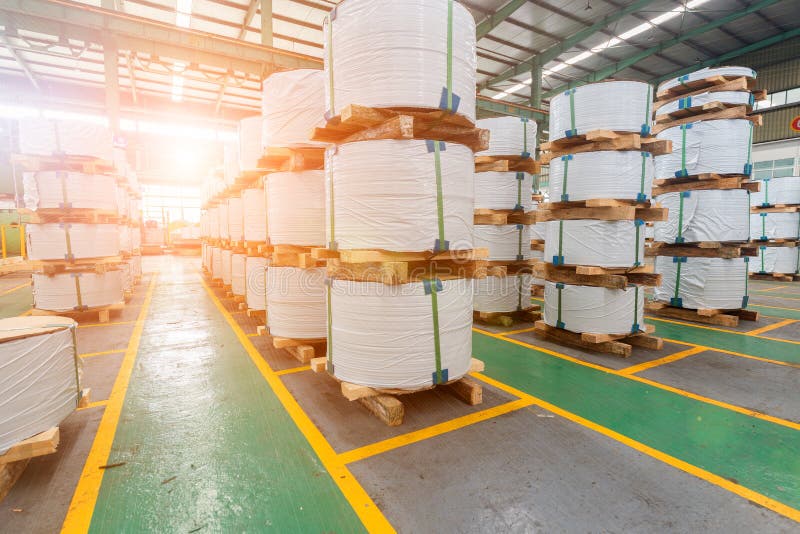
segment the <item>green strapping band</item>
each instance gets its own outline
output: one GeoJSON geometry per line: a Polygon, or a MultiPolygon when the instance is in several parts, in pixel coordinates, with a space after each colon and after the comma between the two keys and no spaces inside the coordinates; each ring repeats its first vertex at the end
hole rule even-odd
{"type": "MultiPolygon", "coordinates": [[[[651,116],[650,109],[652,97],[652,87],[648,82],[648,89],[646,107],[645,120],[643,124],[649,128],[651,121],[651,116]]],[[[641,135],[646,135],[643,131],[641,135]]],[[[649,134],[649,130],[647,133],[649,134]]]]}
{"type": "Polygon", "coordinates": [[[434,141],[434,154],[436,181],[437,203],[437,218],[439,241],[441,247],[445,247],[445,232],[444,223],[443,200],[442,173],[441,168],[440,141],[434,141]]]}
{"type": "Polygon", "coordinates": [[[335,221],[334,198],[334,179],[332,167],[328,172],[329,182],[329,225],[330,230],[329,232],[330,236],[329,249],[335,249],[335,221]]]}
{"type": "Polygon", "coordinates": [[[576,128],[575,109],[574,100],[575,88],[570,91],[570,113],[571,127],[571,131],[577,133],[576,128]]]}
{"type": "Polygon", "coordinates": [[[638,303],[639,287],[638,285],[634,285],[635,291],[634,310],[634,314],[633,323],[631,324],[637,325],[638,323],[638,303]]]}
{"type": "Polygon", "coordinates": [[[641,225],[634,222],[635,228],[635,265],[637,266],[641,265],[640,258],[639,260],[640,248],[639,244],[640,240],[640,229],[641,225]]]}
{"type": "Polygon", "coordinates": [[[686,148],[687,129],[685,124],[682,128],[681,164],[681,171],[687,171],[687,167],[686,165],[687,161],[686,148]]]}
{"type": "Polygon", "coordinates": [[[518,285],[518,304],[517,308],[518,310],[522,310],[522,301],[523,295],[522,297],[523,287],[523,274],[519,274],[517,275],[518,285]]]}
{"type": "Polygon", "coordinates": [[[74,276],[75,281],[76,293],[78,305],[78,309],[82,309],[83,308],[81,292],[80,284],[78,275],[74,276]]]}
{"type": "Polygon", "coordinates": [[[679,299],[680,277],[681,272],[682,262],[677,262],[676,276],[675,289],[674,294],[674,298],[675,300],[679,299]]]}
{"type": "Polygon", "coordinates": [[[72,253],[71,242],[71,237],[69,231],[69,224],[65,224],[64,228],[65,234],[65,242],[67,249],[67,260],[74,263],[74,258],[72,253]]]}
{"type": "Polygon", "coordinates": [[[558,305],[557,321],[557,325],[559,325],[563,324],[562,317],[562,293],[563,287],[559,287],[557,284],[558,296],[558,300],[557,307],[558,305]]]}
{"type": "Polygon", "coordinates": [[[564,263],[563,252],[563,233],[564,221],[560,219],[559,224],[559,237],[558,254],[560,263],[562,264],[564,263]]]}
{"type": "Polygon", "coordinates": [[[335,116],[334,93],[333,59],[332,56],[332,20],[329,14],[325,20],[328,30],[327,42],[328,48],[328,65],[329,77],[328,75],[330,102],[330,113],[331,117],[335,116]]]}
{"type": "Polygon", "coordinates": [[[564,160],[564,167],[562,181],[562,199],[566,195],[568,195],[567,191],[568,177],[568,169],[570,157],[566,157],[564,160]]]}
{"type": "Polygon", "coordinates": [[[74,325],[69,327],[70,328],[73,342],[73,355],[75,366],[75,373],[76,385],[78,393],[77,404],[79,406],[81,398],[80,375],[80,364],[79,357],[77,349],[78,344],[77,341],[76,328],[74,325]]]}
{"type": "Polygon", "coordinates": [[[749,137],[748,144],[747,159],[747,163],[748,167],[751,163],[751,154],[752,150],[753,132],[753,123],[749,121],[749,137]]]}
{"type": "Polygon", "coordinates": [[[331,295],[332,279],[327,287],[327,368],[328,372],[333,373],[332,343],[332,320],[331,295]]]}
{"type": "Polygon", "coordinates": [[[762,214],[761,213],[762,227],[762,231],[761,236],[762,238],[766,238],[766,227],[765,229],[766,224],[767,214],[766,213],[762,214]]]}
{"type": "Polygon", "coordinates": [[[57,172],[57,174],[60,179],[63,199],[63,205],[66,210],[69,206],[68,193],[66,183],[66,172],[57,172]]]}
{"type": "Polygon", "coordinates": [[[436,280],[432,279],[430,282],[430,288],[433,323],[434,343],[435,355],[436,377],[436,383],[439,384],[443,383],[443,379],[441,361],[441,352],[439,328],[438,303],[436,280]]]}
{"type": "Polygon", "coordinates": [[[517,206],[522,206],[522,186],[523,180],[516,180],[517,182],[517,206]]]}
{"type": "Polygon", "coordinates": [[[524,227],[521,223],[518,226],[518,251],[517,258],[521,259],[523,257],[522,248],[522,236],[524,227]]]}
{"type": "Polygon", "coordinates": [[[770,179],[766,179],[765,181],[764,179],[765,187],[765,198],[764,202],[769,205],[769,187],[770,179]]]}
{"type": "Polygon", "coordinates": [[[766,247],[761,247],[760,251],[761,261],[761,267],[760,271],[765,273],[765,253],[766,247]]]}
{"type": "Polygon", "coordinates": [[[641,170],[640,193],[642,195],[644,195],[645,186],[646,170],[646,162],[648,157],[645,152],[641,152],[642,159],[641,170]]]}
{"type": "Polygon", "coordinates": [[[683,221],[684,213],[684,196],[681,191],[679,194],[679,209],[678,226],[678,230],[677,228],[678,233],[676,239],[676,243],[680,243],[683,241],[682,230],[683,221]]]}
{"type": "Polygon", "coordinates": [[[446,75],[447,99],[447,109],[451,111],[453,110],[453,91],[452,89],[453,73],[453,0],[448,0],[448,7],[447,34],[447,71],[446,75]]]}
{"type": "Polygon", "coordinates": [[[527,123],[524,121],[520,121],[522,125],[523,131],[523,152],[528,152],[527,147],[527,123]]]}

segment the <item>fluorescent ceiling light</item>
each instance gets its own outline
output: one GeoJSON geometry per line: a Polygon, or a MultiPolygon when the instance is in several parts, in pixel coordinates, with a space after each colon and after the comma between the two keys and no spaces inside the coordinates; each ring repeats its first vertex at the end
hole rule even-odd
{"type": "Polygon", "coordinates": [[[190,27],[191,20],[192,6],[192,0],[178,0],[176,7],[176,25],[180,27],[186,28],[190,27]]]}
{"type": "Polygon", "coordinates": [[[183,91],[184,79],[182,75],[178,74],[173,74],[172,79],[171,98],[173,102],[181,102],[183,97],[183,91]]]}

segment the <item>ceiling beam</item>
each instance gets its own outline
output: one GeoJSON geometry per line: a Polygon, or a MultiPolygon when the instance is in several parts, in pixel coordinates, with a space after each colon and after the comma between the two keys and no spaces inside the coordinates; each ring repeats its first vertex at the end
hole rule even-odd
{"type": "Polygon", "coordinates": [[[531,119],[539,122],[548,120],[548,114],[546,111],[534,108],[528,106],[499,101],[484,96],[478,95],[476,102],[477,108],[494,113],[531,119]]]}
{"type": "Polygon", "coordinates": [[[511,0],[478,24],[476,28],[476,40],[479,40],[485,36],[494,28],[504,21],[522,6],[526,4],[528,0],[511,0]]]}
{"type": "Polygon", "coordinates": [[[39,92],[42,90],[33,72],[19,53],[8,41],[4,35],[0,35],[0,45],[4,46],[9,52],[14,60],[15,60],[22,70],[26,77],[34,88],[39,92]]]}
{"type": "Polygon", "coordinates": [[[542,98],[550,98],[570,88],[589,83],[603,80],[648,57],[675,45],[755,12],[776,3],[782,0],[762,0],[748,7],[694,28],[683,33],[676,37],[663,41],[657,45],[601,69],[592,74],[580,79],[558,87],[544,94],[542,98]]]}

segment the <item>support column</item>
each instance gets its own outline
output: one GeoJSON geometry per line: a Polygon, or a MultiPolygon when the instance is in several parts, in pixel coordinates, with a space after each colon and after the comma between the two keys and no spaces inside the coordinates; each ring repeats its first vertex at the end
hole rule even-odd
{"type": "Polygon", "coordinates": [[[261,0],[261,44],[272,47],[273,45],[273,30],[272,23],[273,19],[272,17],[273,11],[272,4],[273,4],[272,0],[261,0]]]}
{"type": "Polygon", "coordinates": [[[115,135],[119,134],[120,99],[119,86],[118,63],[118,49],[115,41],[111,36],[106,36],[103,43],[104,59],[105,91],[105,100],[106,110],[109,120],[109,125],[112,131],[115,135]]]}
{"type": "Polygon", "coordinates": [[[530,106],[541,110],[542,96],[542,67],[539,55],[535,56],[532,63],[531,72],[532,79],[531,83],[530,106]]]}

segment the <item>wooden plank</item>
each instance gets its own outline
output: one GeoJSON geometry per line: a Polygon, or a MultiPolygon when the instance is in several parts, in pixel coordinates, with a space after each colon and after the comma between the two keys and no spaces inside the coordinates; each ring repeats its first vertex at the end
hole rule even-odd
{"type": "Polygon", "coordinates": [[[706,112],[698,115],[675,119],[667,123],[654,125],[652,129],[653,134],[656,135],[667,128],[671,128],[694,122],[701,120],[706,121],[710,120],[733,119],[743,119],[751,121],[756,126],[761,126],[764,118],[760,115],[747,115],[747,106],[737,106],[715,111],[706,112]]]}
{"type": "Polygon", "coordinates": [[[618,205],[616,206],[599,206],[573,207],[554,209],[539,209],[534,211],[536,222],[545,222],[557,220],[573,220],[586,219],[614,221],[619,220],[641,220],[647,222],[666,221],[668,216],[668,208],[656,207],[638,207],[631,205],[618,205]]]}
{"type": "Polygon", "coordinates": [[[657,196],[666,193],[696,190],[705,190],[718,189],[722,190],[735,189],[745,189],[751,192],[759,192],[761,181],[750,181],[749,177],[738,175],[736,176],[721,176],[717,178],[703,179],[698,178],[686,179],[680,179],[682,178],[654,180],[653,196],[657,196]]]}
{"type": "Polygon", "coordinates": [[[756,245],[752,245],[740,244],[740,245],[716,243],[717,246],[708,246],[713,243],[679,244],[654,243],[654,245],[645,249],[645,256],[650,257],[664,256],[671,257],[690,257],[723,258],[729,259],[743,257],[747,256],[752,257],[758,256],[758,250],[756,245]]]}
{"type": "Polygon", "coordinates": [[[554,328],[542,321],[536,321],[534,333],[543,337],[549,338],[555,341],[585,349],[595,352],[607,353],[627,358],[631,355],[632,351],[631,345],[618,341],[610,341],[596,344],[587,342],[582,339],[580,334],[561,329],[554,328]]]}
{"type": "Polygon", "coordinates": [[[300,339],[296,339],[281,337],[273,337],[273,346],[278,349],[290,347],[298,347],[300,346],[327,343],[327,338],[300,339]]]}
{"type": "Polygon", "coordinates": [[[0,464],[0,503],[2,503],[5,498],[22,475],[30,460],[26,459],[10,463],[0,464]]]}
{"type": "Polygon", "coordinates": [[[739,317],[725,313],[721,313],[713,315],[707,315],[700,314],[697,310],[673,307],[662,303],[646,303],[645,310],[650,313],[660,316],[715,325],[732,327],[738,325],[739,317]]]}
{"type": "Polygon", "coordinates": [[[325,371],[327,368],[327,357],[318,357],[311,359],[309,363],[312,372],[317,373],[325,371]]]}
{"type": "Polygon", "coordinates": [[[402,424],[404,416],[404,406],[402,402],[394,396],[388,395],[376,395],[372,396],[359,398],[358,402],[380,420],[389,426],[398,426],[402,424]]]}
{"type": "Polygon", "coordinates": [[[442,386],[442,388],[458,398],[470,406],[478,405],[482,403],[482,385],[467,376],[461,379],[442,386]]]}
{"type": "Polygon", "coordinates": [[[15,462],[49,454],[55,453],[59,444],[60,436],[59,427],[54,427],[48,430],[20,442],[8,449],[5,454],[0,455],[0,465],[15,462]]]}
{"type": "MultiPolygon", "coordinates": [[[[748,91],[753,84],[748,82],[748,78],[740,77],[716,85],[705,87],[700,87],[685,93],[679,94],[666,90],[661,93],[663,97],[655,99],[654,108],[656,110],[669,103],[679,99],[711,92],[732,91],[748,91]]],[[[753,91],[755,97],[758,91],[753,91]]]]}

